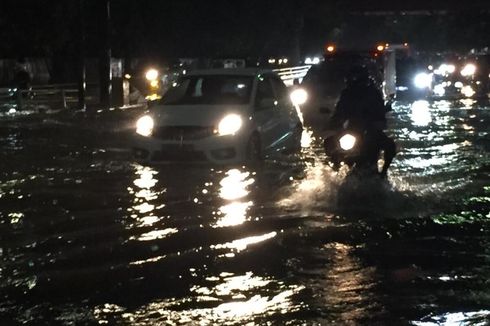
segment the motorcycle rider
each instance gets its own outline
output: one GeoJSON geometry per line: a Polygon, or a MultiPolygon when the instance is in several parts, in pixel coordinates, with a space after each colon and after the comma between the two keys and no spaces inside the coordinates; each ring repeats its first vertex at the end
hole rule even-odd
{"type": "Polygon", "coordinates": [[[383,130],[386,128],[386,119],[385,115],[391,108],[386,106],[381,92],[375,84],[366,67],[361,65],[354,65],[348,72],[345,79],[346,86],[342,91],[331,119],[332,126],[336,129],[348,127],[350,129],[362,131],[366,142],[377,150],[369,152],[377,155],[373,159],[375,162],[380,151],[384,151],[384,163],[379,175],[385,179],[388,169],[396,153],[396,146],[394,141],[385,134],[383,130]]]}

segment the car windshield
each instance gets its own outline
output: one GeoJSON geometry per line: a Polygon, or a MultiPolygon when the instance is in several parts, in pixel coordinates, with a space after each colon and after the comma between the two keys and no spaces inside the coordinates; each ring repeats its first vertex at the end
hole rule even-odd
{"type": "Polygon", "coordinates": [[[183,105],[239,105],[248,104],[250,100],[253,77],[249,76],[210,75],[203,75],[201,76],[190,76],[184,77],[165,94],[161,101],[162,104],[183,105]]]}

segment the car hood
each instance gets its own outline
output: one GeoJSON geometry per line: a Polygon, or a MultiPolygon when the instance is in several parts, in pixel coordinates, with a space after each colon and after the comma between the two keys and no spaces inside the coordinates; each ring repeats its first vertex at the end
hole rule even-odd
{"type": "Polygon", "coordinates": [[[240,106],[234,105],[229,106],[225,105],[215,106],[217,105],[164,105],[152,107],[150,110],[154,117],[157,125],[182,126],[216,126],[222,118],[228,114],[233,113],[245,116],[249,114],[249,105],[243,105],[240,106]]]}

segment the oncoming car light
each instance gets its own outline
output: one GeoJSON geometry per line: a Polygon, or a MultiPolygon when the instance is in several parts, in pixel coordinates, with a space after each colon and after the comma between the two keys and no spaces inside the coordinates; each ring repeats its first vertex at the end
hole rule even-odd
{"type": "Polygon", "coordinates": [[[476,70],[476,66],[473,64],[469,63],[468,65],[467,63],[461,71],[461,75],[465,77],[473,76],[475,74],[476,70]]]}
{"type": "Polygon", "coordinates": [[[348,151],[346,150],[351,150],[354,146],[356,142],[356,137],[350,134],[344,134],[339,140],[340,146],[343,150],[348,151]]]}
{"type": "Polygon", "coordinates": [[[419,73],[415,76],[414,80],[414,84],[416,87],[421,89],[430,87],[432,82],[432,75],[427,73],[419,73]]]}
{"type": "Polygon", "coordinates": [[[147,137],[151,135],[153,131],[154,124],[154,120],[150,116],[146,115],[137,120],[136,127],[136,133],[143,136],[147,137]]]}
{"type": "Polygon", "coordinates": [[[232,135],[239,131],[242,125],[242,119],[239,115],[235,114],[230,114],[226,116],[219,122],[217,131],[220,136],[228,135],[232,135]]]}
{"type": "Polygon", "coordinates": [[[468,85],[461,87],[461,93],[468,98],[469,98],[476,94],[475,93],[474,89],[469,85],[468,85]]]}
{"type": "Polygon", "coordinates": [[[306,102],[308,98],[308,94],[304,89],[300,88],[298,88],[291,92],[290,97],[291,101],[295,104],[297,105],[301,105],[305,103],[306,102]]]}

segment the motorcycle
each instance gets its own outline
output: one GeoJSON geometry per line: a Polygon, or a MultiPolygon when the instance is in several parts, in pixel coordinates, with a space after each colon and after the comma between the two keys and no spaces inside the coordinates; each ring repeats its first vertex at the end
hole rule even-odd
{"type": "Polygon", "coordinates": [[[333,170],[338,171],[343,164],[348,166],[351,174],[366,176],[372,176],[379,175],[378,160],[380,152],[380,148],[371,132],[367,130],[358,130],[346,127],[340,130],[332,131],[325,135],[323,144],[325,152],[332,164],[333,170]]]}

